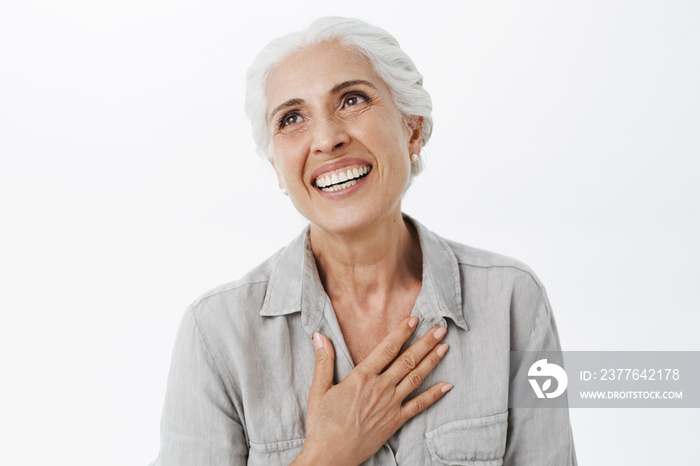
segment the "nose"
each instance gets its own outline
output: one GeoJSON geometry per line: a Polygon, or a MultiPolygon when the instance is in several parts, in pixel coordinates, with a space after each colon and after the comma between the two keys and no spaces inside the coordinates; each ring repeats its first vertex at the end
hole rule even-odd
{"type": "Polygon", "coordinates": [[[331,154],[335,151],[341,148],[349,142],[349,136],[342,123],[331,117],[332,118],[324,118],[316,120],[313,131],[313,139],[311,147],[311,152],[315,154],[331,154]]]}

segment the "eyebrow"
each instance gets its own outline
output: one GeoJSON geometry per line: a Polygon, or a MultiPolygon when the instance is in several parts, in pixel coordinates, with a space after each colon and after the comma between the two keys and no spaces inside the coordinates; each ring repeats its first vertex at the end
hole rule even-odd
{"type": "Polygon", "coordinates": [[[276,113],[277,113],[281,110],[286,108],[300,105],[304,103],[304,100],[299,98],[294,98],[289,100],[288,100],[276,107],[270,112],[269,116],[269,120],[272,120],[276,113]]]}
{"type": "Polygon", "coordinates": [[[349,87],[359,84],[363,84],[368,86],[376,90],[376,86],[370,82],[365,80],[350,80],[352,81],[347,81],[339,84],[333,87],[330,92],[331,94],[335,94],[349,87]]]}
{"type": "MultiPolygon", "coordinates": [[[[330,94],[336,94],[340,92],[349,87],[360,84],[363,84],[368,86],[375,90],[377,90],[376,86],[370,82],[365,80],[352,80],[341,83],[336,85],[330,90],[330,94]]],[[[281,110],[286,108],[300,105],[304,103],[304,100],[299,98],[294,98],[288,100],[274,108],[269,115],[269,120],[272,120],[275,115],[281,110]]]]}

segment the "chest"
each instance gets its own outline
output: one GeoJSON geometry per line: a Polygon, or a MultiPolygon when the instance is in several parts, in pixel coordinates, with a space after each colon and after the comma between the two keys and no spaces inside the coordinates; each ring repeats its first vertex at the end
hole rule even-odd
{"type": "Polygon", "coordinates": [[[410,314],[410,309],[405,315],[397,313],[392,319],[375,319],[370,317],[365,319],[355,318],[338,319],[338,324],[343,336],[345,345],[354,365],[361,363],[391,332],[406,317],[410,314]]]}
{"type": "MultiPolygon", "coordinates": [[[[505,443],[507,424],[508,355],[498,353],[493,339],[479,338],[477,332],[465,332],[448,322],[448,332],[444,341],[450,345],[450,351],[417,391],[423,391],[435,383],[442,381],[453,383],[455,388],[437,404],[406,423],[366,465],[402,464],[409,465],[451,464],[439,462],[431,455],[448,455],[455,451],[461,455],[494,455],[498,458],[505,443]],[[465,439],[477,439],[471,444],[465,439]]],[[[314,352],[312,340],[294,325],[290,334],[276,333],[275,338],[267,338],[263,330],[261,337],[279,353],[288,352],[289,357],[277,360],[262,357],[255,365],[245,364],[245,373],[238,376],[242,393],[233,395],[239,405],[243,423],[250,443],[249,465],[264,465],[289,464],[302,448],[304,436],[306,404],[313,371],[314,352]]],[[[348,357],[349,346],[338,331],[338,326],[329,325],[332,320],[330,315],[322,321],[319,331],[329,337],[336,351],[336,383],[340,383],[354,366],[348,357]]],[[[423,319],[409,342],[428,331],[434,322],[423,319]]]]}
{"type": "Polygon", "coordinates": [[[355,366],[363,361],[402,321],[411,316],[417,296],[420,291],[419,285],[395,296],[391,299],[373,303],[368,302],[361,308],[353,300],[332,300],[332,305],[337,323],[346,347],[355,366]]]}

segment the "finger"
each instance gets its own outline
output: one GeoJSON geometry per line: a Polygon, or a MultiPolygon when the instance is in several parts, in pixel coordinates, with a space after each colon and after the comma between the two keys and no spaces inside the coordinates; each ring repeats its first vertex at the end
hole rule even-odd
{"type": "Polygon", "coordinates": [[[401,417],[402,425],[411,418],[423,411],[438,400],[454,387],[447,383],[442,383],[435,385],[429,389],[403,405],[401,408],[401,417]]]}
{"type": "Polygon", "coordinates": [[[395,359],[403,345],[413,332],[418,322],[418,317],[412,317],[402,321],[365,359],[360,365],[367,367],[373,374],[380,374],[388,364],[395,359]]]}
{"type": "Polygon", "coordinates": [[[446,327],[438,327],[430,330],[415,343],[401,354],[385,372],[385,377],[396,385],[416,368],[420,363],[440,341],[444,338],[446,331],[446,327]]]}
{"type": "Polygon", "coordinates": [[[444,355],[448,348],[448,344],[439,344],[424,358],[422,360],[416,368],[403,378],[397,387],[395,392],[397,397],[402,400],[419,387],[423,382],[429,373],[433,370],[444,355]]]}
{"type": "Polygon", "coordinates": [[[334,364],[334,351],[331,343],[326,337],[316,332],[313,337],[316,354],[314,373],[309,393],[309,398],[321,396],[327,392],[333,386],[334,364]]]}

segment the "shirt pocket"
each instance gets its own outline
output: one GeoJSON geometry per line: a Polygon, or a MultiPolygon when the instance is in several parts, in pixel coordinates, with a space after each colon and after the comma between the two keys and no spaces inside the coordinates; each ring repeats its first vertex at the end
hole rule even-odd
{"type": "Polygon", "coordinates": [[[480,418],[453,421],[442,425],[435,429],[426,433],[426,439],[433,465],[486,466],[502,466],[505,451],[507,432],[507,424],[508,412],[480,418]]]}
{"type": "Polygon", "coordinates": [[[252,466],[265,466],[282,465],[287,466],[292,462],[301,451],[305,439],[303,438],[289,440],[269,443],[256,443],[250,442],[247,465],[252,466]]]}

